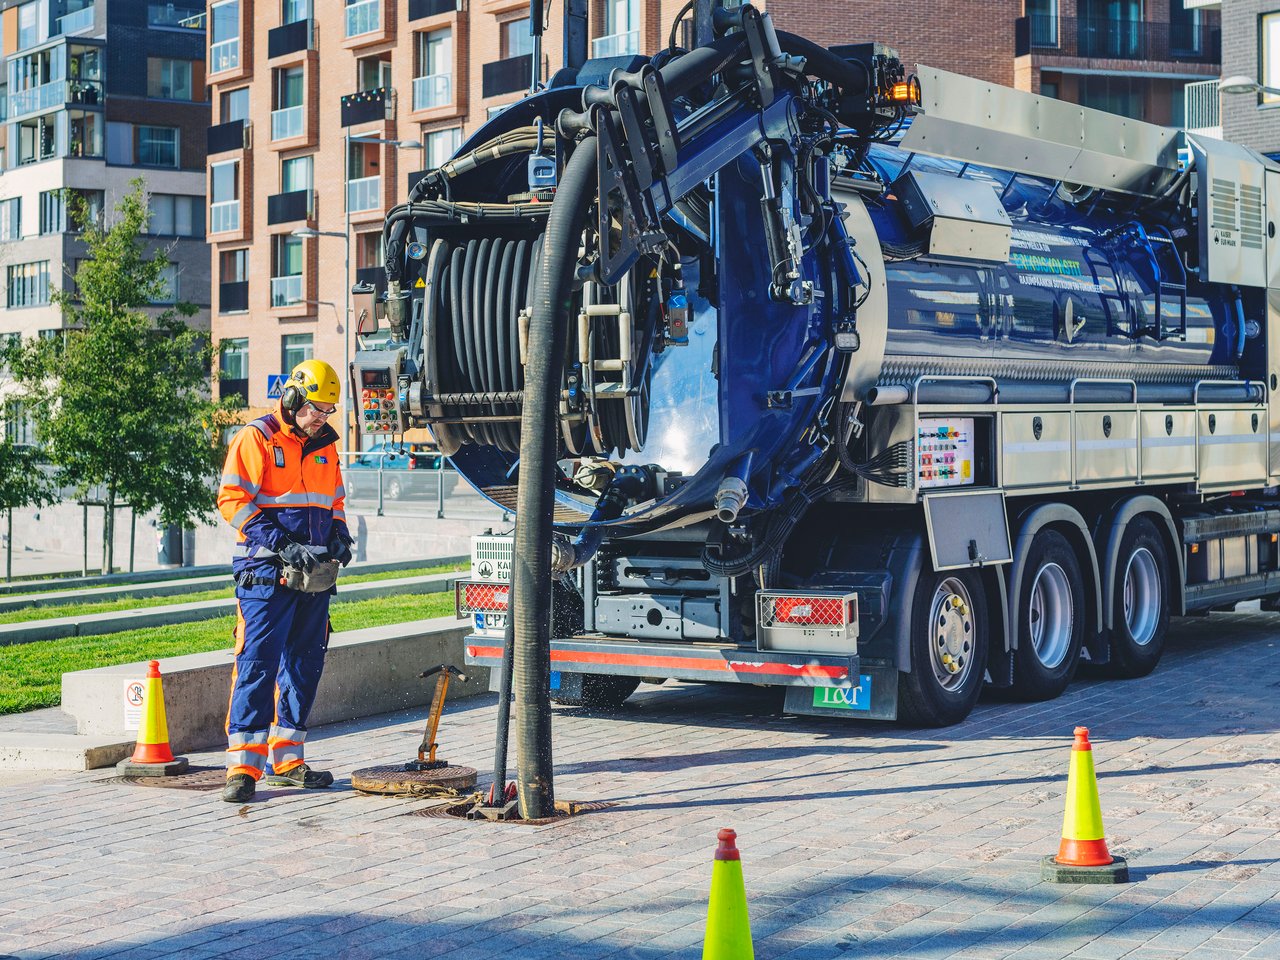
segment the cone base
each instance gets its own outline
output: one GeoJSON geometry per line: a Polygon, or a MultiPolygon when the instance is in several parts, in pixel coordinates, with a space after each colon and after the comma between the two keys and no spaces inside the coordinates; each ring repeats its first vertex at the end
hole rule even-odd
{"type": "Polygon", "coordinates": [[[184,757],[178,757],[168,762],[141,762],[128,758],[120,761],[116,766],[117,776],[143,777],[175,776],[185,773],[188,768],[188,760],[184,757]]]}
{"type": "Polygon", "coordinates": [[[1128,883],[1130,879],[1127,862],[1124,858],[1115,856],[1110,864],[1099,866],[1074,866],[1058,863],[1054,855],[1043,857],[1041,864],[1041,878],[1046,881],[1062,883],[1093,884],[1113,884],[1128,883]]]}
{"type": "Polygon", "coordinates": [[[1092,867],[1106,866],[1112,863],[1114,859],[1109,852],[1105,839],[1087,840],[1071,840],[1064,837],[1061,842],[1056,860],[1059,864],[1067,866],[1092,867]]]}

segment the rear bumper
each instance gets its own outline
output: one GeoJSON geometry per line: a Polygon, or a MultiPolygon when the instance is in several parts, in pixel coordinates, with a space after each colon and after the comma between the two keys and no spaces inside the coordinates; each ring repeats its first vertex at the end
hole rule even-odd
{"type": "MultiPolygon", "coordinates": [[[[859,657],[851,656],[750,651],[735,647],[704,644],[643,643],[630,640],[593,640],[579,639],[553,639],[551,649],[551,670],[562,672],[795,686],[839,686],[859,679],[859,657]]],[[[502,643],[494,638],[471,635],[464,642],[465,662],[469,665],[496,667],[501,661],[502,643]]]]}

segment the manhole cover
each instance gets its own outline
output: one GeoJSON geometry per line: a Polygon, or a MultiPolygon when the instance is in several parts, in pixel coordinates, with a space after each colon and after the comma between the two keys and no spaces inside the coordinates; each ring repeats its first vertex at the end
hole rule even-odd
{"type": "Polygon", "coordinates": [[[359,769],[353,772],[351,778],[352,787],[360,792],[377,794],[421,796],[426,797],[447,795],[446,791],[462,792],[471,790],[477,782],[477,771],[469,767],[453,765],[425,771],[405,770],[403,764],[392,764],[359,769]]]}
{"type": "MultiPolygon", "coordinates": [[[[615,803],[601,801],[591,802],[556,801],[557,812],[555,817],[530,820],[491,821],[519,825],[543,825],[563,823],[576,816],[606,809],[615,806],[615,803]]],[[[444,804],[409,812],[406,816],[442,819],[465,819],[473,804],[469,803],[444,804]]],[[[483,819],[474,822],[491,822],[483,819]]]]}
{"type": "Polygon", "coordinates": [[[226,782],[226,768],[193,768],[180,775],[167,777],[159,776],[126,776],[108,778],[95,782],[101,784],[118,784],[171,789],[203,791],[219,790],[226,782]]]}

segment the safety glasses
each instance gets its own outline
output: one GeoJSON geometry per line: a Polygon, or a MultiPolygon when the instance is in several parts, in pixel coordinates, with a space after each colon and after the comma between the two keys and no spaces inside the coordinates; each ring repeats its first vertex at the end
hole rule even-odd
{"type": "Polygon", "coordinates": [[[338,411],[336,406],[328,409],[321,408],[312,401],[308,400],[304,402],[306,406],[310,407],[313,412],[323,418],[328,418],[338,411]]]}

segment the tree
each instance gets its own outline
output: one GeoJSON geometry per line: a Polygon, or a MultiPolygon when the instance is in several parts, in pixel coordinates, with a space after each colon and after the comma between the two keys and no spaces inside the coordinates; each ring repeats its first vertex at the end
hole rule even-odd
{"type": "MultiPolygon", "coordinates": [[[[6,580],[12,579],[12,514],[14,509],[32,506],[43,506],[54,498],[54,489],[49,475],[42,470],[38,448],[18,442],[13,430],[7,428],[0,431],[0,508],[6,513],[6,580]]],[[[5,398],[3,405],[3,420],[8,424],[20,422],[23,415],[20,405],[13,398],[5,398]]]]}
{"type": "Polygon", "coordinates": [[[67,194],[71,217],[88,252],[74,276],[74,288],[54,292],[51,298],[62,310],[67,326],[62,337],[22,343],[13,364],[26,404],[40,412],[36,419],[37,439],[57,468],[59,479],[83,495],[94,485],[104,488],[104,572],[111,570],[115,507],[122,497],[136,510],[159,510],[162,525],[188,525],[211,516],[215,501],[214,478],[222,460],[221,427],[234,421],[230,402],[214,402],[207,397],[213,350],[209,335],[184,323],[197,310],[186,302],[158,310],[154,305],[168,299],[166,270],[170,262],[165,250],[149,250],[144,236],[150,215],[142,179],[135,179],[110,218],[95,219],[82,196],[67,194]]]}

